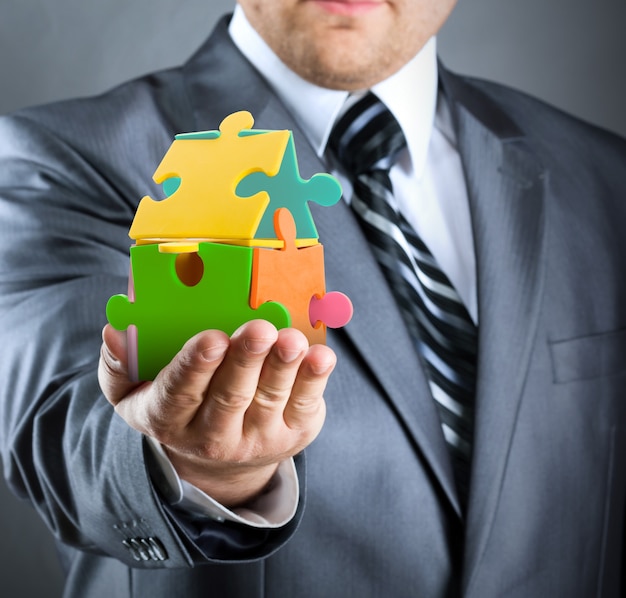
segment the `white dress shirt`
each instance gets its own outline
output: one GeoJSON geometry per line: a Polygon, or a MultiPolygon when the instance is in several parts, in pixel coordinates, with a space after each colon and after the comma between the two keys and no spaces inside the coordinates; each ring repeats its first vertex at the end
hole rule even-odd
{"type": "MultiPolygon", "coordinates": [[[[414,58],[399,71],[371,89],[396,117],[406,137],[407,146],[390,172],[397,207],[422,238],[456,289],[473,319],[477,323],[475,257],[469,207],[463,172],[447,103],[438,89],[436,41],[433,36],[414,58]]],[[[339,115],[361,95],[318,87],[291,71],[274,53],[249,23],[241,7],[237,4],[229,28],[230,37],[239,49],[264,77],[296,121],[319,156],[342,185],[345,201],[350,201],[351,185],[338,167],[325,154],[328,137],[339,115]]],[[[179,478],[160,445],[151,439],[147,439],[163,473],[160,485],[170,503],[197,514],[220,520],[228,519],[257,527],[279,527],[293,517],[298,502],[299,490],[293,460],[281,464],[268,492],[254,504],[238,510],[227,509],[190,484],[179,478]]]]}

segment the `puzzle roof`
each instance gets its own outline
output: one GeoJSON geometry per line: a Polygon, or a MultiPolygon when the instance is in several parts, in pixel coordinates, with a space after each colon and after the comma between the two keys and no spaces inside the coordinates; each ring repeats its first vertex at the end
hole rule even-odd
{"type": "Polygon", "coordinates": [[[254,121],[250,112],[240,111],[227,116],[216,131],[191,132],[177,135],[153,175],[154,181],[161,184],[165,197],[158,201],[148,196],[141,199],[128,236],[139,242],[158,242],[181,239],[228,241],[257,240],[249,244],[263,245],[262,239],[277,239],[273,226],[273,213],[280,208],[288,208],[295,219],[297,238],[317,242],[318,235],[308,204],[314,202],[324,206],[334,205],[341,197],[340,183],[328,173],[318,173],[306,181],[300,177],[292,132],[288,130],[269,131],[252,129],[254,121]]]}

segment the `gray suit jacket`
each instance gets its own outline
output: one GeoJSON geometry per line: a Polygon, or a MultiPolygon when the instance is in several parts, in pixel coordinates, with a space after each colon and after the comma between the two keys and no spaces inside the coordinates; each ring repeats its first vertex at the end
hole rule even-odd
{"type": "Polygon", "coordinates": [[[102,96],[25,110],[0,120],[0,436],[5,473],[14,492],[31,500],[60,543],[69,569],[67,597],[185,596],[356,597],[618,597],[624,556],[624,521],[626,486],[626,142],[509,89],[441,71],[441,83],[452,108],[468,188],[476,250],[480,326],[475,451],[467,518],[462,520],[448,456],[425,375],[392,296],[347,205],[312,209],[326,251],[327,287],[348,293],[356,313],[348,327],[328,335],[339,361],[327,391],[328,419],[318,440],[297,461],[305,498],[293,523],[272,532],[252,532],[234,524],[190,521],[171,511],[154,490],[142,437],[117,417],[99,391],[95,373],[107,298],[126,289],[130,222],[142,195],[160,196],[150,177],[176,132],[215,129],[226,115],[243,108],[253,113],[258,129],[293,129],[303,177],[325,170],[290,115],[228,39],[225,20],[186,65],[126,84],[102,96]]]}

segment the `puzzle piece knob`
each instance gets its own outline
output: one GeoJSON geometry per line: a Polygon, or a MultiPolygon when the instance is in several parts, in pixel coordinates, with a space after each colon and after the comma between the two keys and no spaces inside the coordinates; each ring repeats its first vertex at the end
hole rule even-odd
{"type": "Polygon", "coordinates": [[[309,305],[309,316],[311,325],[314,326],[320,321],[330,328],[339,328],[346,325],[352,317],[353,313],[353,306],[350,300],[345,294],[335,291],[326,293],[323,297],[313,296],[309,305]]]}

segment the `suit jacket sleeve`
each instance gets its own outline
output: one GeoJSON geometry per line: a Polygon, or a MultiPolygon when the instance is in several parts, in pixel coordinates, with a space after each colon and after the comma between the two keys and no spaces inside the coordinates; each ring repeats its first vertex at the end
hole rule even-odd
{"type": "MultiPolygon", "coordinates": [[[[195,561],[258,558],[271,553],[293,533],[299,517],[279,530],[248,530],[235,524],[205,520],[189,522],[165,508],[149,477],[143,437],[119,418],[100,392],[96,374],[106,302],[113,293],[126,292],[129,239],[127,233],[138,201],[144,194],[159,193],[151,184],[152,173],[176,131],[191,130],[184,97],[155,98],[163,82],[154,78],[119,88],[106,97],[55,104],[42,109],[31,109],[0,120],[0,371],[1,446],[5,475],[14,493],[30,499],[57,539],[84,550],[107,554],[134,566],[183,566],[195,561]],[[149,540],[162,549],[155,559],[133,549],[131,540],[149,540]]],[[[176,81],[169,81],[168,94],[175,94],[176,81]]]]}

